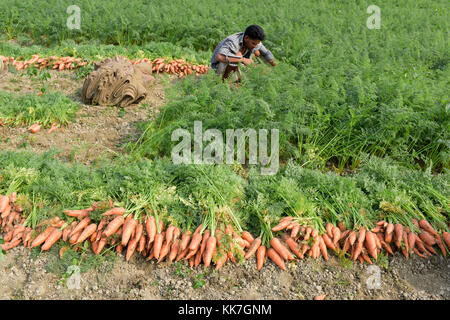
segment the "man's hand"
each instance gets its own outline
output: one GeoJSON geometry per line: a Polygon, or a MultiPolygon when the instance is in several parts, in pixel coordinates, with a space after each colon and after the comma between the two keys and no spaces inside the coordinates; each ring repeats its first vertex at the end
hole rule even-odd
{"type": "Polygon", "coordinates": [[[272,66],[276,66],[274,59],[270,60],[269,62],[272,66]]]}
{"type": "Polygon", "coordinates": [[[247,58],[243,58],[243,60],[241,62],[245,65],[247,66],[248,65],[252,63],[252,60],[247,58]]]}

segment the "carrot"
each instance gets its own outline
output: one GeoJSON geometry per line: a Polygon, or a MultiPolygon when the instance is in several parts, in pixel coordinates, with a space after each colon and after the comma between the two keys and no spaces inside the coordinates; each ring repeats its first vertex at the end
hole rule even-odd
{"type": "Polygon", "coordinates": [[[245,254],[244,259],[247,259],[254,255],[259,247],[260,247],[261,243],[262,242],[260,237],[257,237],[252,243],[247,253],[245,254]]]}
{"type": "Polygon", "coordinates": [[[430,252],[435,255],[437,254],[437,253],[433,247],[432,246],[425,243],[424,242],[424,247],[430,252]]]}
{"type": "Polygon", "coordinates": [[[307,227],[305,233],[306,231],[305,237],[304,235],[304,240],[307,241],[310,237],[310,236],[312,229],[309,227],[307,227]]]}
{"type": "Polygon", "coordinates": [[[154,257],[155,259],[159,259],[159,257],[163,243],[164,237],[163,233],[157,233],[155,236],[153,248],[154,252],[154,257]]]}
{"type": "Polygon", "coordinates": [[[12,240],[13,236],[13,230],[11,230],[4,236],[3,240],[6,242],[10,242],[12,240]]]}
{"type": "Polygon", "coordinates": [[[322,237],[325,244],[327,248],[334,250],[336,250],[336,248],[333,243],[333,242],[329,236],[327,235],[329,234],[323,234],[322,237]]]}
{"type": "Polygon", "coordinates": [[[275,237],[270,240],[270,244],[284,260],[294,260],[295,258],[289,250],[282,244],[278,238],[275,237]]]}
{"type": "Polygon", "coordinates": [[[350,233],[352,231],[348,230],[343,231],[345,232],[341,232],[341,235],[339,241],[341,241],[345,239],[346,239],[346,238],[350,233]]]}
{"type": "Polygon", "coordinates": [[[444,245],[443,244],[442,240],[440,236],[441,235],[436,235],[435,238],[436,239],[436,243],[440,249],[444,257],[446,257],[447,253],[444,245]]]}
{"type": "Polygon", "coordinates": [[[217,240],[215,236],[210,236],[207,241],[206,247],[203,256],[203,260],[205,267],[208,267],[210,265],[213,254],[214,249],[216,248],[217,240]]]}
{"type": "Polygon", "coordinates": [[[33,241],[31,245],[31,248],[37,247],[38,246],[45,242],[46,240],[53,231],[56,228],[54,228],[50,226],[46,228],[45,231],[38,235],[33,241]]]}
{"type": "Polygon", "coordinates": [[[303,257],[304,255],[310,248],[305,242],[302,247],[301,255],[302,253],[303,257]]]}
{"type": "Polygon", "coordinates": [[[286,269],[284,261],[279,255],[273,248],[269,248],[267,251],[267,254],[270,259],[278,266],[283,270],[287,270],[286,269]]]}
{"type": "Polygon", "coordinates": [[[41,250],[44,251],[48,250],[52,247],[55,242],[59,240],[62,236],[62,231],[59,229],[53,229],[53,230],[49,235],[45,241],[46,242],[42,245],[41,250]]]}
{"type": "Polygon", "coordinates": [[[82,231],[84,228],[88,226],[91,220],[89,217],[86,217],[82,219],[72,231],[70,235],[72,235],[82,231]]]}
{"type": "Polygon", "coordinates": [[[326,246],[324,241],[322,237],[319,237],[319,247],[322,254],[326,262],[327,261],[328,261],[327,247],[326,246]]]}
{"type": "Polygon", "coordinates": [[[400,248],[403,237],[403,227],[401,224],[397,223],[394,227],[394,240],[397,247],[400,248]]]}
{"type": "Polygon", "coordinates": [[[19,245],[21,241],[21,239],[16,239],[9,242],[5,242],[4,244],[0,245],[1,248],[6,251],[15,247],[19,245]]]}
{"type": "Polygon", "coordinates": [[[311,236],[314,238],[312,239],[316,239],[318,236],[318,230],[314,229],[313,229],[311,233],[311,236]]]}
{"type": "Polygon", "coordinates": [[[208,239],[210,235],[210,231],[209,230],[205,230],[205,233],[204,231],[201,243],[200,251],[201,255],[202,255],[206,247],[207,242],[207,238],[208,239]]]}
{"type": "Polygon", "coordinates": [[[314,300],[325,300],[326,295],[324,294],[316,296],[315,295],[314,300]]]}
{"type": "Polygon", "coordinates": [[[169,262],[173,262],[176,258],[178,253],[180,241],[179,239],[176,239],[173,243],[171,247],[171,249],[168,258],[169,262]]]}
{"type": "Polygon", "coordinates": [[[101,253],[101,252],[105,246],[107,242],[107,238],[106,237],[102,237],[102,239],[101,237],[99,241],[98,239],[98,243],[95,254],[97,254],[97,255],[101,253]]]}
{"type": "Polygon", "coordinates": [[[241,235],[241,238],[249,242],[250,243],[252,243],[254,241],[254,237],[247,231],[243,231],[241,235]]]}
{"type": "Polygon", "coordinates": [[[390,243],[391,242],[394,229],[394,225],[391,223],[389,223],[386,229],[385,234],[385,239],[384,239],[386,243],[390,243]]]}
{"type": "Polygon", "coordinates": [[[275,226],[270,230],[275,231],[280,231],[284,229],[291,223],[293,217],[289,216],[284,218],[278,223],[279,224],[275,226]]]}
{"type": "Polygon", "coordinates": [[[264,259],[266,254],[266,247],[262,245],[260,245],[257,250],[256,253],[257,266],[257,270],[260,271],[262,268],[264,263],[264,259]]]}
{"type": "Polygon", "coordinates": [[[197,268],[199,264],[200,264],[202,259],[202,255],[201,250],[197,250],[197,253],[195,254],[194,263],[194,267],[197,268]]]}
{"type": "Polygon", "coordinates": [[[145,249],[146,243],[146,238],[144,234],[142,234],[139,239],[137,249],[138,253],[142,253],[145,249]]]}
{"type": "Polygon", "coordinates": [[[365,261],[370,264],[372,264],[372,262],[369,256],[364,252],[362,252],[361,255],[364,261],[365,261]]]}
{"type": "Polygon", "coordinates": [[[193,256],[191,257],[190,257],[188,261],[189,263],[190,268],[192,269],[194,264],[195,257],[193,256]]]}
{"type": "Polygon", "coordinates": [[[333,228],[334,227],[332,223],[331,224],[330,222],[326,224],[326,231],[329,238],[333,238],[333,232],[332,234],[333,228]]]}
{"type": "Polygon", "coordinates": [[[166,257],[170,250],[170,242],[166,241],[165,240],[161,248],[158,260],[157,262],[160,263],[166,257]]]}
{"type": "Polygon", "coordinates": [[[407,260],[409,257],[409,250],[408,241],[408,237],[406,232],[403,232],[403,236],[402,234],[404,246],[401,249],[403,254],[406,258],[407,260]]]}
{"type": "Polygon", "coordinates": [[[436,242],[436,241],[430,233],[426,231],[422,231],[419,235],[420,239],[426,244],[431,246],[437,243],[436,242]]]}
{"type": "Polygon", "coordinates": [[[116,247],[116,251],[115,249],[116,252],[121,254],[123,250],[123,246],[120,244],[119,243],[116,247]]]}
{"type": "Polygon", "coordinates": [[[201,223],[196,229],[193,234],[194,235],[200,233],[200,229],[201,230],[203,226],[201,223]]]}
{"type": "MultiPolygon", "coordinates": [[[[8,196],[0,195],[0,212],[3,213],[3,212],[9,204],[10,202],[10,198],[8,196]]],[[[3,215],[2,218],[4,218],[3,215]]]]}
{"type": "Polygon", "coordinates": [[[39,124],[37,123],[32,125],[31,125],[28,130],[32,133],[34,133],[38,132],[41,128],[39,124]]]}
{"type": "Polygon", "coordinates": [[[171,225],[167,228],[165,238],[165,241],[169,243],[173,240],[173,236],[175,228],[175,226],[171,225]]]}
{"type": "Polygon", "coordinates": [[[81,209],[83,210],[64,210],[64,213],[69,216],[73,217],[82,218],[87,217],[89,214],[91,212],[85,209],[81,209]]]}
{"type": "Polygon", "coordinates": [[[108,210],[101,215],[105,216],[118,215],[123,215],[125,212],[125,208],[120,207],[116,207],[108,210]]]}
{"type": "Polygon", "coordinates": [[[413,248],[414,253],[415,253],[419,256],[425,259],[427,257],[425,256],[419,252],[417,248],[413,248]]]}
{"type": "Polygon", "coordinates": [[[424,230],[435,236],[438,235],[434,228],[424,219],[423,219],[418,222],[420,227],[424,230]]]}
{"type": "Polygon", "coordinates": [[[93,224],[88,225],[81,233],[76,242],[76,243],[80,243],[84,241],[88,238],[93,234],[95,233],[97,229],[97,225],[95,223],[91,223],[93,224]]]}
{"type": "Polygon", "coordinates": [[[372,256],[376,261],[377,257],[377,253],[376,248],[377,250],[376,242],[375,238],[376,238],[375,234],[370,231],[368,231],[366,232],[365,241],[365,246],[367,250],[369,255],[372,256]]]}
{"type": "Polygon", "coordinates": [[[124,222],[124,217],[121,215],[119,215],[110,222],[107,226],[103,233],[106,237],[108,237],[115,233],[123,224],[124,222]]]}
{"type": "Polygon", "coordinates": [[[189,248],[187,247],[183,250],[181,250],[181,243],[178,251],[179,252],[177,258],[176,257],[176,262],[180,261],[182,259],[186,256],[189,251],[189,248]]]}
{"type": "Polygon", "coordinates": [[[332,230],[332,234],[333,244],[336,245],[337,245],[338,241],[340,240],[341,232],[339,228],[337,227],[333,227],[332,230]]]}
{"type": "Polygon", "coordinates": [[[215,270],[217,271],[221,269],[226,262],[228,257],[227,258],[227,254],[223,253],[222,254],[216,261],[216,266],[215,270]]]}
{"type": "Polygon", "coordinates": [[[156,233],[156,222],[154,216],[151,216],[147,217],[146,225],[146,229],[148,237],[149,237],[149,243],[152,243],[154,240],[156,233]]]}
{"type": "Polygon", "coordinates": [[[299,233],[300,229],[300,226],[296,221],[295,224],[291,231],[291,235],[290,236],[294,239],[296,238],[299,233]]]}
{"type": "Polygon", "coordinates": [[[357,261],[356,260],[359,256],[361,252],[363,247],[363,243],[358,241],[354,246],[355,246],[355,247],[352,258],[353,261],[357,261]]]}
{"type": "Polygon", "coordinates": [[[416,236],[413,232],[409,232],[411,233],[408,233],[408,245],[410,249],[411,252],[414,248],[415,244],[415,236],[416,236]]]}
{"type": "Polygon", "coordinates": [[[128,242],[131,238],[132,234],[135,230],[137,225],[137,220],[136,220],[132,218],[124,222],[122,234],[121,243],[124,246],[126,246],[128,242]]]}
{"type": "Polygon", "coordinates": [[[450,250],[450,233],[446,232],[445,231],[442,235],[444,241],[448,249],[449,248],[450,250]]]}
{"type": "Polygon", "coordinates": [[[188,229],[182,236],[182,237],[179,250],[180,250],[180,252],[185,250],[187,247],[189,243],[191,237],[191,233],[188,229]]]}
{"type": "Polygon", "coordinates": [[[194,233],[194,234],[190,243],[189,248],[190,250],[194,250],[198,249],[199,246],[202,239],[202,235],[199,233],[194,233]]]}

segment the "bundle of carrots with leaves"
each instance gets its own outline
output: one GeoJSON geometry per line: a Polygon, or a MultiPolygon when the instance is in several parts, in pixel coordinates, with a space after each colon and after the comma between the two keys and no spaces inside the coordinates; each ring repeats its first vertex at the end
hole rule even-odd
{"type": "MultiPolygon", "coordinates": [[[[68,56],[62,57],[51,56],[48,58],[43,58],[36,54],[37,55],[32,55],[32,58],[28,60],[17,60],[13,57],[8,57],[0,55],[0,59],[5,64],[11,64],[18,70],[25,69],[35,64],[39,69],[48,68],[52,68],[60,71],[69,69],[70,70],[89,64],[81,58],[76,58],[68,56]]],[[[152,71],[158,74],[161,73],[168,73],[176,75],[181,78],[190,74],[195,73],[196,75],[208,73],[209,67],[206,65],[196,65],[187,63],[184,59],[178,59],[169,61],[164,58],[155,58],[153,61],[148,58],[129,60],[132,64],[138,64],[144,62],[150,63],[152,66],[152,71]]]]}
{"type": "Polygon", "coordinates": [[[111,200],[100,203],[95,203],[89,208],[78,210],[64,210],[67,221],[56,217],[43,221],[34,230],[32,226],[32,214],[25,218],[21,207],[16,202],[17,194],[13,192],[8,195],[0,195],[1,229],[5,243],[0,246],[4,250],[8,250],[22,243],[25,247],[32,248],[40,246],[42,251],[47,251],[59,241],[63,242],[59,253],[61,257],[70,246],[75,246],[75,251],[85,241],[90,242],[93,253],[98,255],[108,246],[114,248],[117,253],[124,253],[127,262],[136,252],[145,257],[147,261],[154,260],[161,262],[187,261],[191,267],[198,267],[201,262],[208,268],[213,262],[217,271],[228,261],[239,262],[256,255],[257,271],[261,270],[267,257],[282,269],[286,269],[285,262],[308,257],[319,259],[321,255],[327,262],[329,249],[338,256],[348,256],[354,261],[373,263],[383,250],[392,255],[397,251],[401,252],[407,259],[412,252],[423,258],[438,254],[436,248],[440,250],[445,257],[450,246],[450,234],[444,231],[441,235],[424,219],[419,221],[412,219],[413,228],[380,220],[371,231],[363,227],[357,231],[346,229],[342,221],[336,226],[328,222],[321,232],[300,218],[289,216],[283,218],[272,228],[269,221],[262,212],[259,217],[262,226],[260,235],[256,238],[248,232],[242,230],[231,209],[225,206],[217,208],[211,202],[203,215],[202,222],[192,234],[189,230],[184,232],[177,226],[173,224],[166,226],[156,210],[148,210],[143,206],[135,206],[128,210],[122,207],[115,207],[111,200]]]}

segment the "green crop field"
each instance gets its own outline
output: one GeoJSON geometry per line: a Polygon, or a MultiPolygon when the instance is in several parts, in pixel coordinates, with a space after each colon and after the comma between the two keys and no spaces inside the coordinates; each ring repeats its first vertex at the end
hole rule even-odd
{"type": "MultiPolygon", "coordinates": [[[[282,234],[271,230],[283,217],[290,216],[296,221],[324,233],[326,224],[343,222],[347,229],[372,229],[380,219],[419,231],[411,219],[427,220],[439,234],[449,231],[450,195],[450,77],[449,12],[448,1],[380,1],[381,29],[368,29],[366,22],[370,15],[366,10],[372,1],[209,1],[145,1],[141,0],[77,1],[81,17],[80,30],[67,28],[67,9],[74,1],[7,0],[0,2],[0,55],[30,60],[32,54],[81,57],[90,63],[73,73],[73,80],[79,80],[93,70],[92,62],[109,57],[185,59],[193,63],[208,64],[215,46],[228,35],[243,31],[250,24],[260,24],[266,32],[265,46],[274,54],[277,65],[273,68],[259,61],[244,70],[242,84],[236,89],[222,82],[211,72],[200,77],[188,76],[176,82],[160,75],[166,95],[164,104],[153,117],[134,124],[141,133],[138,138],[127,142],[115,157],[102,157],[90,164],[68,162],[58,156],[57,149],[38,153],[20,149],[0,151],[0,195],[17,192],[17,201],[23,208],[27,226],[33,227],[55,215],[67,220],[64,209],[82,209],[109,199],[139,220],[151,214],[164,222],[192,232],[203,222],[203,229],[222,230],[230,223],[236,231],[247,230],[268,246],[271,238],[282,234]],[[224,133],[228,129],[279,129],[279,169],[274,176],[261,176],[259,164],[176,165],[171,160],[171,151],[176,144],[171,138],[172,131],[181,128],[193,133],[194,121],[202,121],[203,130],[216,129],[224,133]]],[[[0,118],[7,127],[25,127],[37,121],[46,126],[56,122],[64,126],[77,121],[78,102],[60,92],[47,92],[40,96],[0,91],[0,118]]],[[[103,217],[95,212],[91,218],[97,224],[103,217]]]]}

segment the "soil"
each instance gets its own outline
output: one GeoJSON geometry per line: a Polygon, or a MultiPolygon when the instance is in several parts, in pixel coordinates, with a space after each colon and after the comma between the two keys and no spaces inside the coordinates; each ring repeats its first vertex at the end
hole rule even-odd
{"type": "Polygon", "coordinates": [[[18,247],[7,252],[0,264],[0,299],[95,299],[174,300],[182,299],[191,300],[269,300],[309,300],[320,294],[325,294],[327,300],[448,300],[450,296],[450,270],[448,261],[440,255],[425,260],[414,255],[407,260],[396,253],[394,257],[390,257],[388,268],[379,266],[380,287],[370,287],[377,272],[370,265],[357,263],[352,266],[343,266],[335,256],[331,257],[329,261],[301,260],[288,263],[288,271],[282,271],[271,262],[267,262],[260,272],[256,272],[256,262],[253,257],[240,265],[227,264],[218,272],[211,269],[205,270],[200,265],[197,270],[189,268],[187,264],[177,263],[169,266],[165,263],[146,262],[141,256],[134,255],[128,263],[120,253],[114,262],[104,262],[99,267],[80,274],[78,287],[73,279],[61,283],[62,276],[48,271],[49,266],[56,260],[52,253],[42,253],[36,257],[28,248],[18,247]]]}
{"type": "Polygon", "coordinates": [[[44,85],[48,85],[48,91],[60,91],[82,106],[77,113],[76,120],[66,127],[60,128],[50,134],[44,129],[34,134],[28,132],[27,128],[0,127],[0,148],[7,150],[31,150],[39,153],[53,148],[60,151],[58,157],[63,160],[72,161],[88,164],[101,157],[111,157],[119,152],[124,153],[123,147],[126,142],[137,140],[142,132],[137,128],[136,124],[151,119],[165,100],[164,88],[160,80],[156,78],[151,82],[147,98],[139,103],[125,108],[120,108],[112,106],[94,106],[82,104],[81,91],[84,79],[75,79],[75,72],[71,70],[63,71],[50,70],[51,78],[44,81],[31,77],[24,71],[16,73],[7,73],[0,82],[0,90],[14,92],[37,94],[44,85]]]}

